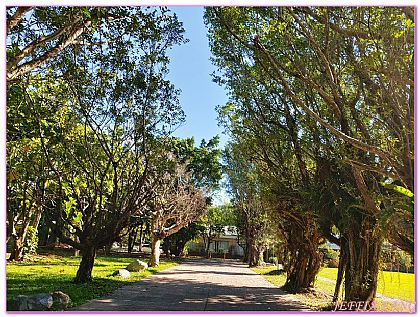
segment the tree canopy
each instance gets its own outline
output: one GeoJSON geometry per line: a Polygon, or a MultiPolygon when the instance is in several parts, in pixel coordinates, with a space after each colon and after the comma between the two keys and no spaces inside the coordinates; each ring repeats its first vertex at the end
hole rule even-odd
{"type": "Polygon", "coordinates": [[[12,243],[11,259],[22,260],[24,243],[29,226],[38,227],[40,216],[60,240],[81,251],[82,259],[75,281],[81,283],[90,281],[96,251],[118,239],[123,230],[128,227],[133,216],[146,214],[153,201],[165,202],[165,213],[176,211],[178,216],[169,218],[163,225],[175,226],[178,230],[192,221],[187,208],[202,213],[206,211],[207,194],[217,187],[220,177],[218,141],[216,137],[196,148],[192,139],[183,140],[172,138],[170,133],[186,119],[178,99],[180,91],[167,79],[169,59],[166,53],[171,47],[185,43],[183,24],[166,7],[9,7],[7,11],[7,106],[8,196],[8,238],[12,243]]]}
{"type": "MultiPolygon", "coordinates": [[[[280,219],[280,230],[285,236],[291,254],[306,254],[305,264],[298,268],[291,262],[289,266],[287,286],[294,291],[310,286],[319,268],[317,246],[327,238],[341,246],[340,273],[346,272],[345,299],[371,301],[375,296],[379,256],[382,240],[388,235],[390,240],[404,250],[413,251],[413,231],[414,141],[414,25],[412,8],[382,7],[208,7],[205,14],[213,60],[219,71],[214,76],[214,80],[229,90],[230,102],[219,107],[220,120],[233,140],[226,150],[230,159],[229,166],[241,171],[253,169],[258,190],[252,189],[252,193],[261,193],[262,205],[270,210],[269,219],[280,219]],[[339,228],[339,235],[333,232],[332,228],[339,228]]],[[[230,173],[229,180],[237,207],[241,206],[241,196],[247,195],[248,178],[244,174],[238,184],[237,175],[230,173]]]]}

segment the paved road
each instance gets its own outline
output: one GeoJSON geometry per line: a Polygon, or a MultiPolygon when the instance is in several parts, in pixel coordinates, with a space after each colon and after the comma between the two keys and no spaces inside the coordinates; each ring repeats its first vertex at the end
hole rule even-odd
{"type": "Polygon", "coordinates": [[[110,295],[94,300],[82,305],[75,309],[79,311],[293,311],[306,311],[310,310],[251,270],[241,262],[231,260],[221,261],[216,260],[194,259],[151,276],[146,277],[142,281],[120,288],[110,295]]]}

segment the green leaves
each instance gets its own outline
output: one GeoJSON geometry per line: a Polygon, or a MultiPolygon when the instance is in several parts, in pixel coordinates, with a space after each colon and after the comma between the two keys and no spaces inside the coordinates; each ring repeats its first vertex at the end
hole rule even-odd
{"type": "Polygon", "coordinates": [[[64,203],[65,210],[68,215],[74,211],[74,207],[76,206],[76,200],[72,197],[68,197],[68,198],[64,203]]]}
{"type": "Polygon", "coordinates": [[[361,228],[362,218],[368,215],[380,220],[382,227],[377,230],[387,230],[394,243],[407,250],[413,250],[401,240],[412,240],[412,231],[407,230],[407,224],[412,223],[414,176],[414,67],[413,59],[414,43],[412,8],[380,7],[291,7],[214,8],[206,8],[205,18],[213,62],[219,69],[213,80],[228,89],[230,99],[226,105],[218,107],[220,123],[231,136],[232,141],[225,149],[225,170],[235,206],[246,210],[259,207],[261,215],[266,207],[272,211],[268,218],[283,217],[281,232],[296,224],[303,228],[299,217],[306,216],[316,220],[313,228],[307,228],[308,237],[318,224],[329,235],[334,224],[343,235],[349,229],[361,228]],[[351,165],[344,162],[353,162],[361,171],[361,177],[357,180],[351,165]],[[396,184],[379,183],[388,178],[391,170],[396,184]]]}
{"type": "MultiPolygon", "coordinates": [[[[13,219],[24,220],[31,215],[26,209],[42,204],[44,221],[63,226],[57,232],[71,232],[77,246],[86,236],[99,247],[112,242],[123,228],[132,214],[141,210],[154,182],[151,171],[160,168],[150,163],[156,139],[169,135],[184,117],[177,97],[179,93],[167,78],[168,66],[167,49],[184,42],[182,24],[167,9],[157,7],[35,7],[8,34],[7,46],[8,54],[7,128],[8,172],[11,180],[8,184],[8,197],[13,219]],[[23,60],[28,69],[20,68],[23,60]],[[17,217],[22,212],[28,213],[17,217]]],[[[212,148],[196,160],[214,167],[212,148]]],[[[201,180],[208,176],[209,184],[217,183],[217,171],[212,174],[200,169],[201,176],[196,177],[201,180]]],[[[16,8],[8,8],[9,17],[16,8]]],[[[63,235],[64,241],[70,237],[63,235]]]]}

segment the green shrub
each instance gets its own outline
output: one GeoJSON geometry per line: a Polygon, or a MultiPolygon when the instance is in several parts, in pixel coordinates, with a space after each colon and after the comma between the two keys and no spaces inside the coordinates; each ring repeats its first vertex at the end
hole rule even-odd
{"type": "Polygon", "coordinates": [[[331,260],[338,259],[339,257],[339,252],[334,250],[331,248],[327,248],[325,255],[325,258],[331,260]]]}
{"type": "Polygon", "coordinates": [[[29,256],[38,254],[37,253],[38,243],[38,234],[37,229],[29,225],[26,238],[24,245],[24,251],[23,249],[24,255],[25,255],[29,256]]]}

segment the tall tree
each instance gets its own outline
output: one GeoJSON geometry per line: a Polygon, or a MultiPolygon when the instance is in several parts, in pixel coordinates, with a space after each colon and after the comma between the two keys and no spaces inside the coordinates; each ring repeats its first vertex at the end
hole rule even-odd
{"type": "Polygon", "coordinates": [[[159,166],[154,177],[155,181],[150,186],[151,197],[144,212],[152,218],[152,253],[150,261],[150,266],[158,266],[161,240],[177,232],[184,227],[197,220],[207,212],[207,205],[211,203],[209,196],[213,190],[217,189],[221,174],[219,161],[220,151],[217,147],[218,141],[217,136],[206,143],[203,139],[199,147],[194,147],[194,140],[190,138],[184,140],[176,138],[162,139],[161,152],[156,155],[158,162],[154,165],[159,166]]]}
{"type": "Polygon", "coordinates": [[[40,143],[41,154],[44,158],[49,171],[48,193],[44,202],[46,217],[62,241],[82,251],[82,260],[74,282],[81,283],[90,281],[96,250],[113,241],[128,223],[131,215],[140,209],[149,193],[144,190],[150,168],[149,157],[153,147],[157,144],[154,139],[170,133],[184,118],[177,97],[178,92],[165,77],[168,71],[166,52],[171,46],[183,43],[181,23],[164,8],[127,8],[123,7],[105,8],[49,8],[34,8],[32,14],[23,16],[8,36],[9,45],[8,60],[9,71],[18,75],[10,75],[8,92],[25,75],[27,80],[24,95],[32,97],[29,105],[38,111],[38,104],[60,104],[57,112],[63,115],[36,122],[36,136],[40,143]],[[48,92],[48,82],[57,85],[62,93],[48,92]],[[22,67],[27,60],[29,72],[24,71],[22,67]],[[23,54],[29,54],[15,63],[23,54]],[[30,24],[38,27],[24,27],[30,24]],[[47,84],[38,88],[43,82],[47,84]]]}
{"type": "MultiPolygon", "coordinates": [[[[310,194],[313,184],[305,184],[305,166],[312,166],[312,176],[323,170],[340,173],[340,177],[331,177],[322,192],[329,192],[328,196],[318,197],[323,203],[313,207],[321,220],[320,225],[324,235],[334,240],[329,231],[332,220],[339,227],[343,241],[352,241],[342,245],[342,258],[346,268],[346,300],[364,300],[368,304],[375,298],[379,253],[384,234],[384,223],[392,223],[401,229],[391,233],[393,240],[406,250],[412,247],[410,220],[397,224],[389,215],[402,213],[410,217],[412,203],[390,206],[392,199],[388,190],[398,191],[396,185],[411,193],[413,188],[413,129],[414,119],[413,16],[411,8],[284,8],[207,8],[205,17],[211,36],[209,36],[215,63],[223,74],[215,79],[230,88],[236,108],[235,118],[246,130],[238,129],[237,122],[231,126],[240,134],[251,131],[255,134],[273,135],[272,131],[287,129],[296,162],[301,174],[300,187],[310,194]],[[328,218],[325,206],[336,205],[334,217],[328,218]],[[279,116],[266,115],[287,105],[279,116]],[[330,191],[332,181],[335,188],[343,186],[345,191],[330,191]],[[261,90],[267,95],[265,104],[258,96],[261,90]],[[282,102],[271,102],[273,94],[282,102]],[[256,78],[256,83],[249,83],[248,77],[256,78]],[[318,154],[307,156],[301,156],[304,152],[318,154]],[[293,130],[293,121],[299,124],[293,130]],[[306,138],[313,143],[301,142],[306,138]],[[250,100],[255,107],[249,108],[250,100]],[[252,108],[251,115],[245,113],[252,108]]],[[[270,166],[281,165],[265,151],[278,141],[270,138],[271,143],[260,141],[261,154],[270,166]]],[[[406,201],[407,196],[399,195],[400,202],[406,201]]]]}
{"type": "Polygon", "coordinates": [[[225,150],[224,154],[225,166],[225,171],[228,177],[230,191],[233,197],[233,203],[234,207],[240,215],[242,223],[239,227],[245,238],[245,252],[244,261],[248,263],[250,267],[262,265],[263,260],[263,253],[266,247],[266,236],[268,232],[269,221],[268,214],[268,209],[264,205],[262,196],[263,194],[256,164],[251,160],[243,156],[244,152],[240,149],[247,145],[230,143],[225,150]]]}
{"type": "Polygon", "coordinates": [[[153,267],[159,266],[160,248],[161,241],[165,238],[177,232],[199,218],[199,217],[206,212],[206,198],[203,191],[191,184],[191,174],[186,171],[184,166],[180,165],[175,165],[175,171],[171,172],[166,171],[158,176],[159,179],[152,189],[152,195],[147,204],[147,212],[151,217],[151,227],[152,225],[151,235],[152,239],[151,244],[151,256],[149,265],[153,267]]]}

